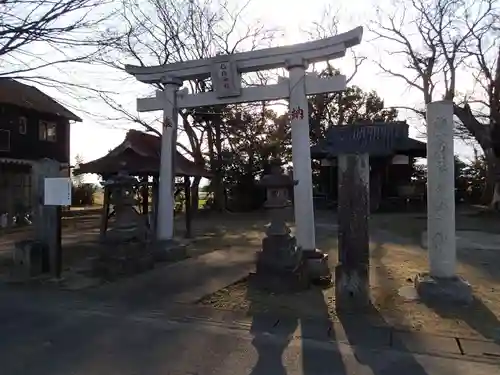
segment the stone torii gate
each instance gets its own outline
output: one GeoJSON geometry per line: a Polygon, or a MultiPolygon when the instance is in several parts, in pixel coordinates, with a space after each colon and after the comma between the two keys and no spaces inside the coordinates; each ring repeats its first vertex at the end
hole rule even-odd
{"type": "Polygon", "coordinates": [[[173,240],[173,157],[175,153],[179,109],[225,104],[275,100],[288,98],[292,136],[292,158],[295,178],[298,182],[294,189],[294,208],[297,244],[303,250],[312,250],[316,248],[313,205],[308,106],[307,95],[342,91],[346,89],[346,77],[342,75],[329,78],[322,78],[305,74],[309,63],[321,62],[345,56],[346,49],[361,43],[363,30],[361,26],[348,32],[324,39],[298,44],[227,55],[219,55],[209,59],[195,60],[150,67],[126,66],[126,71],[140,81],[146,83],[162,83],[165,90],[156,92],[156,97],[137,99],[137,108],[139,112],[163,110],[164,116],[161,157],[157,236],[160,241],[173,240]],[[253,87],[241,88],[241,74],[284,67],[289,71],[289,77],[280,80],[277,84],[253,87]],[[190,94],[187,88],[179,90],[185,80],[212,79],[214,92],[190,94]]]}

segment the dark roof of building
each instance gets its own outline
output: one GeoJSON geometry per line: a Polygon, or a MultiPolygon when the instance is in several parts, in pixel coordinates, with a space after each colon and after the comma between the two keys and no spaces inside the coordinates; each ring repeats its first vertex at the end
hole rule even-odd
{"type": "Polygon", "coordinates": [[[27,85],[10,78],[0,78],[0,103],[9,104],[43,113],[48,113],[79,122],[83,121],[79,117],[67,109],[50,97],[35,87],[27,85]]]}
{"type": "MultiPolygon", "coordinates": [[[[158,174],[160,165],[161,143],[161,138],[155,135],[149,134],[135,130],[129,130],[123,142],[103,157],[87,163],[82,164],[75,170],[75,174],[94,173],[107,175],[112,174],[116,174],[120,171],[125,171],[133,175],[142,175],[146,174],[151,175],[158,174]]],[[[178,176],[198,176],[210,178],[213,175],[206,168],[191,161],[177,151],[175,158],[175,174],[178,176]]]]}
{"type": "Polygon", "coordinates": [[[313,158],[324,158],[335,157],[340,154],[359,153],[366,153],[376,156],[382,156],[400,153],[418,157],[426,157],[426,143],[408,137],[408,126],[406,122],[389,122],[388,123],[358,124],[331,127],[327,132],[324,139],[311,147],[311,154],[313,158]]]}

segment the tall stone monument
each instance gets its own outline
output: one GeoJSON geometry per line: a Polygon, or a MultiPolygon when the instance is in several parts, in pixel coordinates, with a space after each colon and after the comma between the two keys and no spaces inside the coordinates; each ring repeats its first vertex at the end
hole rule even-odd
{"type": "Polygon", "coordinates": [[[469,283],[456,274],[456,249],[455,216],[454,165],[454,136],[453,103],[449,101],[439,101],[427,104],[427,160],[428,170],[427,193],[427,240],[429,263],[429,272],[417,276],[415,285],[422,299],[434,302],[459,302],[468,303],[472,301],[472,291],[469,283]]]}

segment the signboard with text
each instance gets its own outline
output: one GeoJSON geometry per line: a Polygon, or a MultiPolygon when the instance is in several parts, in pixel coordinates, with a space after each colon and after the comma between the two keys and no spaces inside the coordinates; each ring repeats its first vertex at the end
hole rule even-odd
{"type": "Polygon", "coordinates": [[[71,205],[71,190],[72,184],[70,178],[60,177],[55,178],[44,178],[44,205],[53,206],[67,206],[71,205]]]}

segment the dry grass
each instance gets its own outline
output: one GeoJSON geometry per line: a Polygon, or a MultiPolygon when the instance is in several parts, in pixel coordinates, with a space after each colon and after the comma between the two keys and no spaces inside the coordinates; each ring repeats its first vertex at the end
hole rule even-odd
{"type": "MultiPolygon", "coordinates": [[[[398,294],[401,287],[412,287],[412,280],[416,274],[427,269],[426,251],[402,237],[393,236],[385,231],[372,236],[371,251],[371,267],[370,271],[372,303],[375,308],[369,312],[356,312],[364,315],[364,319],[372,320],[374,324],[387,323],[401,329],[439,334],[473,337],[478,336],[493,338],[500,333],[500,270],[495,277],[480,268],[463,260],[458,263],[458,272],[472,283],[476,300],[472,305],[467,307],[452,307],[436,309],[414,300],[407,300],[398,294]]],[[[200,303],[218,308],[245,312],[250,315],[260,312],[273,312],[279,315],[291,315],[295,317],[328,317],[333,320],[338,319],[335,309],[334,287],[323,289],[316,287],[300,293],[284,295],[274,295],[252,289],[244,279],[242,281],[223,289],[204,299],[200,303]]],[[[412,232],[415,239],[420,237],[422,226],[422,219],[406,218],[400,226],[401,218],[389,220],[388,216],[373,220],[372,227],[382,227],[396,232],[398,227],[405,228],[397,234],[409,236],[412,232]]],[[[337,257],[335,233],[322,233],[317,235],[319,247],[329,251],[332,268],[335,264],[337,257]]],[[[500,250],[497,256],[500,261],[500,250]]],[[[475,257],[481,257],[480,252],[475,257]]]]}
{"type": "MultiPolygon", "coordinates": [[[[254,248],[260,245],[265,221],[260,215],[231,215],[211,214],[207,216],[200,216],[193,221],[193,238],[185,240],[187,247],[187,253],[188,257],[198,256],[212,251],[229,248],[235,246],[240,248],[245,246],[254,248]]],[[[88,268],[88,258],[95,256],[106,246],[98,241],[100,217],[94,210],[86,210],[80,215],[63,220],[62,234],[63,238],[63,271],[71,271],[88,268]]],[[[25,227],[16,232],[0,236],[0,274],[7,274],[12,263],[11,252],[15,242],[32,237],[32,227],[25,227]]],[[[185,230],[182,216],[176,222],[176,233],[182,236],[185,230]]]]}

